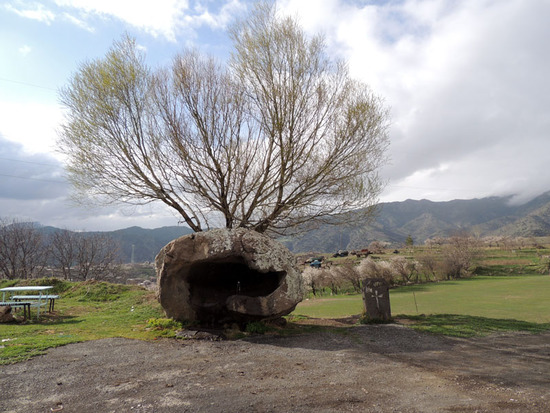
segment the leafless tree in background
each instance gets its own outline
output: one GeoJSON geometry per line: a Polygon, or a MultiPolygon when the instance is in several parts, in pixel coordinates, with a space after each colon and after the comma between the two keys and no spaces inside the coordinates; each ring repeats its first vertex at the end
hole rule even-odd
{"type": "Polygon", "coordinates": [[[76,246],[77,268],[77,279],[82,280],[86,280],[92,278],[98,279],[105,278],[113,272],[117,270],[117,266],[119,259],[119,248],[117,243],[111,237],[98,233],[89,235],[89,234],[80,235],[76,246]]]}
{"type": "Polygon", "coordinates": [[[441,252],[443,259],[443,271],[448,279],[459,278],[469,273],[474,263],[475,259],[479,256],[480,250],[480,241],[466,232],[458,232],[447,239],[447,243],[443,245],[441,252]]]}
{"type": "Polygon", "coordinates": [[[57,231],[51,234],[49,238],[50,255],[53,265],[61,271],[65,280],[71,280],[73,268],[77,265],[77,254],[79,238],[79,234],[75,232],[64,229],[63,230],[57,231]]]}
{"type": "Polygon", "coordinates": [[[91,278],[100,279],[108,276],[117,271],[119,260],[119,244],[109,236],[99,233],[81,233],[64,230],[54,232],[50,237],[49,242],[51,253],[51,257],[54,267],[60,269],[65,280],[86,280],[91,278]]]}
{"type": "Polygon", "coordinates": [[[336,273],[336,276],[351,284],[353,288],[356,293],[361,293],[362,289],[362,283],[365,278],[365,276],[359,272],[358,267],[351,263],[345,263],[338,266],[331,268],[332,272],[336,273]]]}
{"type": "Polygon", "coordinates": [[[45,269],[48,257],[48,252],[42,235],[37,229],[33,223],[19,221],[14,219],[10,220],[4,218],[0,220],[0,270],[3,277],[10,279],[21,278],[23,279],[40,277],[45,269]]]}
{"type": "Polygon", "coordinates": [[[87,203],[90,196],[101,203],[120,202],[139,204],[161,201],[178,212],[184,222],[195,231],[221,226],[250,228],[260,232],[296,229],[315,221],[337,224],[350,219],[348,212],[363,211],[355,217],[362,220],[370,216],[382,187],[377,171],[386,159],[388,114],[381,101],[366,85],[350,78],[346,63],[329,58],[322,37],[308,38],[293,18],[281,18],[272,4],[261,3],[231,30],[235,50],[227,65],[193,51],[176,56],[171,67],[152,71],[147,65],[134,40],[127,37],[116,43],[104,58],[83,63],[60,96],[68,111],[59,142],[60,149],[68,155],[68,173],[75,189],[75,198],[87,203]]]}

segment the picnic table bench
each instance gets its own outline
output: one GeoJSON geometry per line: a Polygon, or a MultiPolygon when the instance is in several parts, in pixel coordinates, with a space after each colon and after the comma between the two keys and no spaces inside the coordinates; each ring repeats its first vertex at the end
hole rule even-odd
{"type": "Polygon", "coordinates": [[[42,292],[53,288],[53,286],[16,286],[1,288],[0,292],[2,292],[2,298],[1,303],[11,303],[10,306],[16,308],[21,307],[25,310],[27,310],[30,317],[30,308],[33,307],[37,309],[36,319],[38,319],[40,315],[40,308],[49,304],[50,311],[53,310],[55,300],[58,296],[43,294],[42,292]],[[40,293],[37,295],[14,295],[16,293],[29,292],[32,291],[36,291],[40,293]],[[6,293],[11,293],[12,296],[6,300],[6,293]],[[53,297],[50,299],[46,298],[48,297],[53,297]]]}
{"type": "Polygon", "coordinates": [[[15,295],[11,298],[17,302],[24,300],[32,300],[35,306],[48,304],[48,312],[54,312],[55,300],[59,298],[59,295],[15,295]],[[44,302],[40,301],[44,300],[44,302]]]}
{"type": "Polygon", "coordinates": [[[0,307],[9,306],[13,308],[23,308],[24,316],[25,321],[26,320],[28,316],[30,319],[30,308],[32,304],[31,302],[19,301],[0,301],[0,307]]]}

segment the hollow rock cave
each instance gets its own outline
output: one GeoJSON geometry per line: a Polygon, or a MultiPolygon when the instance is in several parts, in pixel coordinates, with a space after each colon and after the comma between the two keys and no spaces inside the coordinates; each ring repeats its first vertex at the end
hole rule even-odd
{"type": "Polygon", "coordinates": [[[156,258],[157,276],[159,289],[158,298],[168,317],[183,321],[194,321],[208,325],[220,325],[233,322],[241,323],[245,322],[278,318],[291,312],[301,300],[303,296],[301,274],[295,263],[294,255],[281,244],[262,234],[244,229],[219,229],[188,235],[174,240],[164,247],[156,258]]]}

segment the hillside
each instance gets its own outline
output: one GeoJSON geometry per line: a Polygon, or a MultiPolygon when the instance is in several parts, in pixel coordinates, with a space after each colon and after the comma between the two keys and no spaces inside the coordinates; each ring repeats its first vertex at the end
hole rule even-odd
{"type": "Polygon", "coordinates": [[[153,261],[160,250],[163,247],[172,240],[182,236],[194,232],[186,227],[174,226],[164,227],[153,229],[146,229],[136,226],[128,228],[119,230],[109,233],[112,237],[120,242],[122,259],[126,262],[132,262],[132,249],[133,253],[134,262],[140,262],[153,261]]]}
{"type": "MultiPolygon", "coordinates": [[[[152,262],[162,247],[163,247],[172,240],[182,236],[194,232],[187,227],[173,226],[164,227],[153,229],[148,229],[135,226],[129,228],[113,231],[100,232],[103,234],[110,236],[120,243],[120,256],[123,263],[131,263],[133,254],[133,262],[152,262]]],[[[47,226],[49,227],[41,227],[42,231],[47,234],[59,230],[58,228],[47,226]]],[[[87,232],[90,233],[99,233],[97,232],[87,232]]]]}
{"type": "Polygon", "coordinates": [[[514,237],[537,237],[550,235],[550,191],[522,205],[514,205],[510,203],[510,197],[495,197],[467,200],[456,200],[445,202],[434,202],[426,200],[408,200],[401,202],[381,203],[377,214],[370,223],[352,228],[324,226],[301,236],[284,240],[285,245],[295,252],[315,251],[320,252],[331,252],[340,249],[351,249],[364,248],[374,240],[390,242],[397,247],[403,244],[409,234],[417,245],[432,237],[446,237],[464,229],[478,236],[503,235],[514,237]]]}
{"type": "MultiPolygon", "coordinates": [[[[550,235],[550,191],[522,205],[512,205],[509,197],[492,197],[480,199],[435,202],[427,200],[407,200],[402,202],[380,203],[377,215],[370,222],[363,225],[350,227],[324,226],[299,236],[281,238],[280,240],[293,252],[331,252],[341,249],[354,249],[363,248],[373,241],[386,241],[399,248],[410,234],[417,245],[432,237],[447,237],[457,231],[465,230],[479,236],[502,235],[517,237],[537,237],[550,235]]],[[[145,229],[138,226],[104,233],[111,236],[120,242],[123,262],[131,262],[133,249],[134,262],[152,261],[161,248],[173,239],[192,232],[189,228],[176,226],[153,229],[145,229]]],[[[56,231],[51,227],[42,227],[46,231],[56,231]]]]}

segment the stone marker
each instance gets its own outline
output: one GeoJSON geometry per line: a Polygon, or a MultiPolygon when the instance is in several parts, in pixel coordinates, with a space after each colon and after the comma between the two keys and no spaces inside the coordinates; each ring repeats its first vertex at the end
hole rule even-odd
{"type": "Polygon", "coordinates": [[[254,231],[239,228],[230,230],[226,229],[219,229],[187,235],[172,241],[164,247],[156,257],[156,264],[159,301],[164,309],[167,316],[177,320],[198,321],[204,324],[217,325],[234,322],[244,322],[278,318],[291,312],[303,298],[303,287],[301,273],[296,265],[294,256],[287,248],[267,236],[254,231]]]}
{"type": "Polygon", "coordinates": [[[389,294],[389,284],[383,278],[373,278],[364,280],[363,295],[363,299],[366,316],[369,320],[389,321],[391,318],[391,312],[389,294]]]}

